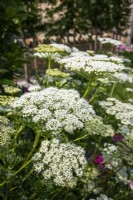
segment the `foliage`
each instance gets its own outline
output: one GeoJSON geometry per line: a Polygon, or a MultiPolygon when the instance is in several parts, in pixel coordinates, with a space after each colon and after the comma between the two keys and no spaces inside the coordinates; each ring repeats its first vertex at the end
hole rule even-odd
{"type": "Polygon", "coordinates": [[[128,26],[127,20],[128,22],[130,12],[130,8],[129,7],[131,2],[128,0],[129,1],[121,0],[104,0],[106,1],[101,0],[97,1],[98,0],[90,0],[86,1],[82,0],[75,0],[51,1],[47,0],[48,4],[52,7],[46,9],[45,14],[46,12],[46,17],[48,22],[44,25],[47,27],[46,34],[46,36],[50,37],[51,36],[58,36],[58,38],[62,39],[66,36],[68,41],[66,42],[71,42],[69,38],[69,36],[73,36],[75,41],[76,34],[91,34],[93,31],[93,34],[102,34],[103,31],[107,32],[111,32],[114,31],[114,33],[119,34],[128,26]],[[54,18],[55,15],[58,15],[58,17],[54,18]]]}
{"type": "Polygon", "coordinates": [[[21,1],[21,2],[17,0],[10,1],[6,0],[4,1],[0,1],[0,44],[1,42],[0,53],[1,60],[0,69],[0,79],[13,79],[14,74],[18,68],[22,68],[23,64],[28,62],[27,56],[29,59],[29,55],[25,53],[28,51],[24,46],[25,46],[25,38],[28,37],[35,37],[35,32],[37,31],[37,27],[40,21],[38,14],[38,10],[37,5],[38,1],[34,0],[35,1],[21,1]]]}

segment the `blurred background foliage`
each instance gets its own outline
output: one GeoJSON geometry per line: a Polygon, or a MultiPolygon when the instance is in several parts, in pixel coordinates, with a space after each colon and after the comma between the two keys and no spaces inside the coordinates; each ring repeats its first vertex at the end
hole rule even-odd
{"type": "Polygon", "coordinates": [[[14,73],[18,72],[18,69],[22,69],[22,66],[30,61],[30,54],[29,54],[38,43],[37,36],[39,32],[43,33],[45,36],[45,42],[51,42],[51,36],[56,36],[57,42],[66,42],[69,44],[71,43],[70,36],[74,37],[73,38],[73,43],[75,43],[77,33],[79,36],[78,41],[80,42],[83,34],[88,35],[88,38],[86,42],[91,42],[94,34],[97,36],[102,35],[103,31],[109,32],[113,32],[113,31],[117,34],[122,34],[122,31],[126,29],[128,26],[130,11],[130,0],[125,1],[125,0],[66,0],[59,1],[59,0],[5,0],[0,2],[0,55],[1,59],[0,68],[0,86],[2,81],[6,82],[8,81],[4,79],[13,79],[14,73]],[[42,4],[49,5],[44,9],[42,9],[42,4]],[[28,38],[32,38],[32,42],[27,40],[28,38]],[[63,40],[67,37],[67,41],[63,40]]]}

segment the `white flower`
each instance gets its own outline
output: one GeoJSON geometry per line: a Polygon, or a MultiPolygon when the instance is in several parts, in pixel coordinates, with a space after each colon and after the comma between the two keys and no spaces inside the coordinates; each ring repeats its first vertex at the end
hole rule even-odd
{"type": "Polygon", "coordinates": [[[126,91],[129,92],[133,92],[133,88],[126,88],[126,91]]]}
{"type": "Polygon", "coordinates": [[[120,71],[124,69],[124,65],[122,64],[122,60],[116,57],[108,57],[105,55],[100,55],[90,56],[86,53],[85,52],[81,53],[82,52],[76,52],[78,53],[73,53],[68,57],[66,57],[60,60],[60,64],[63,64],[66,69],[71,70],[77,72],[85,73],[86,76],[92,73],[98,74],[101,73],[112,73],[120,71]]]}
{"type": "Polygon", "coordinates": [[[6,117],[2,116],[0,116],[0,146],[5,146],[7,144],[11,142],[11,136],[15,134],[15,130],[12,128],[11,123],[6,117]]]}
{"type": "Polygon", "coordinates": [[[118,46],[124,43],[121,42],[121,41],[110,38],[104,37],[106,38],[101,38],[99,37],[98,39],[100,43],[105,44],[109,44],[107,43],[112,44],[115,46],[118,46]]]}
{"type": "Polygon", "coordinates": [[[55,132],[59,133],[63,130],[70,133],[74,133],[75,130],[84,128],[85,121],[88,121],[95,113],[91,105],[89,105],[87,101],[85,99],[81,98],[79,94],[76,90],[72,89],[69,90],[65,89],[59,89],[52,87],[41,90],[33,92],[27,93],[21,96],[13,105],[13,106],[16,110],[16,111],[21,113],[23,118],[29,122],[33,122],[35,127],[37,127],[41,128],[45,132],[47,131],[51,133],[55,134],[55,132]]]}
{"type": "Polygon", "coordinates": [[[55,184],[59,186],[64,186],[72,188],[75,187],[77,182],[78,178],[82,177],[87,163],[84,150],[80,147],[75,145],[75,144],[66,143],[62,143],[57,139],[53,139],[52,142],[45,140],[41,143],[41,146],[39,150],[39,157],[37,152],[33,158],[34,164],[34,168],[37,173],[41,173],[43,175],[44,179],[45,180],[52,179],[54,183],[55,184]]]}
{"type": "Polygon", "coordinates": [[[113,76],[114,77],[116,78],[118,82],[123,83],[127,82],[132,83],[133,83],[133,79],[130,75],[123,72],[119,73],[114,73],[113,76]]]}
{"type": "Polygon", "coordinates": [[[85,125],[85,129],[88,135],[99,135],[103,137],[113,136],[114,134],[114,130],[110,127],[112,126],[106,125],[96,116],[94,117],[88,121],[87,121],[85,125]]]}
{"type": "Polygon", "coordinates": [[[54,52],[56,53],[52,53],[44,52],[46,53],[40,52],[42,53],[34,53],[34,56],[36,56],[40,58],[50,58],[56,62],[59,62],[62,56],[58,53],[54,52]]]}
{"type": "Polygon", "coordinates": [[[105,109],[106,113],[110,115],[114,115],[114,117],[118,120],[119,120],[122,125],[133,126],[133,105],[132,105],[129,103],[124,103],[114,98],[108,98],[107,101],[100,101],[99,103],[102,108],[105,109]]]}
{"type": "Polygon", "coordinates": [[[37,91],[41,90],[41,87],[38,85],[31,85],[28,89],[28,91],[33,92],[33,91],[37,91]]]}
{"type": "Polygon", "coordinates": [[[88,199],[91,200],[113,200],[113,199],[108,197],[104,194],[100,194],[100,196],[95,199],[88,199]]]}
{"type": "Polygon", "coordinates": [[[63,44],[53,43],[48,46],[52,46],[58,48],[58,49],[66,51],[67,53],[71,53],[72,50],[71,49],[69,46],[63,44]]]}
{"type": "Polygon", "coordinates": [[[131,141],[132,143],[133,139],[133,128],[129,127],[125,125],[121,125],[123,126],[120,126],[120,128],[119,132],[123,135],[125,139],[131,141]]]}

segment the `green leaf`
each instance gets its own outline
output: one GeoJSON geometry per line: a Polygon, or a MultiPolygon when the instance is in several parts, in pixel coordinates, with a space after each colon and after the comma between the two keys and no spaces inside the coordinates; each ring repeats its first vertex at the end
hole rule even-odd
{"type": "Polygon", "coordinates": [[[17,13],[15,8],[11,7],[13,6],[9,6],[6,8],[6,12],[7,18],[11,18],[15,17],[17,13]]]}

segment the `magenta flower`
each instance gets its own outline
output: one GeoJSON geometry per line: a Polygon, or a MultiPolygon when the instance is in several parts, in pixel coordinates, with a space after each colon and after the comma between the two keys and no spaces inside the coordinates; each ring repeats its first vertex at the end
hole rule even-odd
{"type": "Polygon", "coordinates": [[[104,159],[102,155],[97,155],[95,158],[94,162],[95,164],[100,165],[104,163],[104,159]]]}
{"type": "Polygon", "coordinates": [[[119,45],[117,49],[121,51],[124,51],[131,52],[133,49],[129,46],[122,44],[123,45],[119,45]]]}
{"type": "Polygon", "coordinates": [[[119,45],[118,47],[118,50],[125,50],[126,48],[126,46],[122,44],[123,45],[119,45]]]}
{"type": "Polygon", "coordinates": [[[133,190],[133,180],[131,180],[130,183],[130,189],[133,190]]]}
{"type": "Polygon", "coordinates": [[[121,142],[124,138],[121,134],[117,133],[113,136],[113,140],[116,142],[121,142]]]}

